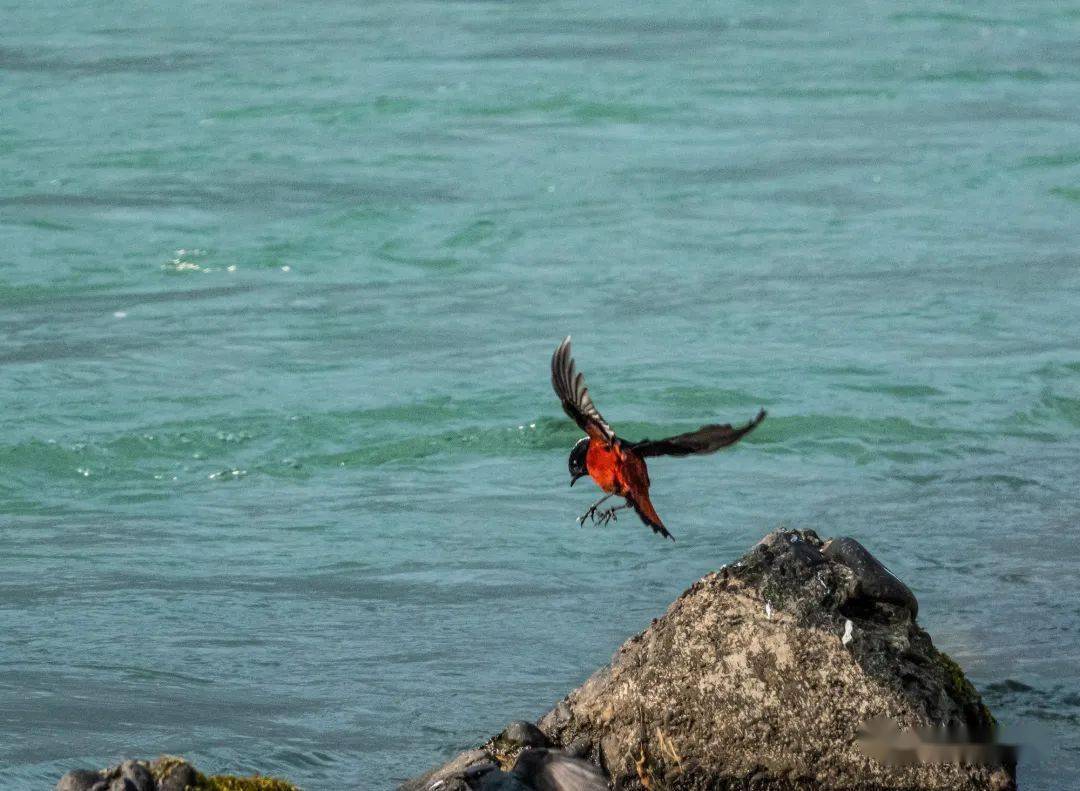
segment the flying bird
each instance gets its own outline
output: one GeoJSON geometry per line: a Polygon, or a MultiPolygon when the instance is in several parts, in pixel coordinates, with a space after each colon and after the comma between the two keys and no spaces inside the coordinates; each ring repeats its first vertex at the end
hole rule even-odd
{"type": "Polygon", "coordinates": [[[587,435],[576,443],[570,453],[568,463],[572,487],[579,478],[589,475],[606,494],[589,508],[578,520],[582,525],[589,518],[602,524],[617,518],[616,512],[623,508],[633,508],[643,522],[655,532],[674,541],[649,499],[650,482],[645,458],[659,456],[681,456],[710,453],[735,443],[762,422],[766,416],[764,408],[746,425],[734,428],[729,424],[710,424],[693,431],[659,440],[628,441],[618,437],[593,404],[582,374],[577,372],[571,350],[571,339],[568,335],[554,352],[551,363],[553,387],[565,411],[587,435]],[[625,498],[625,504],[598,513],[597,508],[613,495],[625,498]]]}

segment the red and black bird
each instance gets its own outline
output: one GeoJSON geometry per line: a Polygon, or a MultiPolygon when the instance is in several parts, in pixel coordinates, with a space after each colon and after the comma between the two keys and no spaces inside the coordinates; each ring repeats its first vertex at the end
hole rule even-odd
{"type": "Polygon", "coordinates": [[[656,512],[649,498],[650,482],[645,458],[657,456],[681,456],[710,453],[735,443],[762,422],[766,416],[765,409],[760,410],[756,417],[742,427],[734,428],[729,424],[710,424],[693,431],[664,439],[630,442],[617,436],[593,404],[582,374],[576,371],[568,335],[557,348],[552,358],[552,383],[565,411],[587,435],[576,443],[569,456],[570,485],[588,474],[606,494],[589,508],[578,520],[582,525],[587,518],[603,523],[615,518],[618,509],[632,507],[645,524],[664,537],[674,539],[656,512]],[[597,508],[612,495],[623,497],[627,503],[597,514],[597,508]]]}

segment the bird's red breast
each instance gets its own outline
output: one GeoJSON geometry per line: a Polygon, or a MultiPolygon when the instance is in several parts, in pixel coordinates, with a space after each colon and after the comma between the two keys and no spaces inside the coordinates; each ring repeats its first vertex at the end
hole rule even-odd
{"type": "Polygon", "coordinates": [[[647,494],[650,482],[645,461],[631,449],[624,447],[621,441],[617,440],[609,445],[601,441],[593,440],[589,444],[585,460],[587,471],[600,488],[607,492],[623,496],[627,494],[647,494]]]}
{"type": "Polygon", "coordinates": [[[645,522],[663,535],[671,537],[648,497],[650,481],[645,461],[632,449],[624,447],[621,441],[616,439],[611,445],[595,439],[590,442],[586,457],[586,467],[591,477],[603,491],[625,497],[645,522]]]}
{"type": "Polygon", "coordinates": [[[592,439],[586,455],[586,467],[591,477],[601,489],[607,492],[621,495],[623,487],[623,477],[620,473],[623,453],[616,442],[610,446],[601,440],[592,439]]]}

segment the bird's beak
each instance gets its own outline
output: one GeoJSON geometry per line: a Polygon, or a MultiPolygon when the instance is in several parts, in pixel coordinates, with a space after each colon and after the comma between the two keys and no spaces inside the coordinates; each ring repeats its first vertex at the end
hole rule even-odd
{"type": "Polygon", "coordinates": [[[571,478],[570,485],[572,488],[577,479],[584,477],[585,473],[580,473],[576,475],[575,475],[571,478]]]}

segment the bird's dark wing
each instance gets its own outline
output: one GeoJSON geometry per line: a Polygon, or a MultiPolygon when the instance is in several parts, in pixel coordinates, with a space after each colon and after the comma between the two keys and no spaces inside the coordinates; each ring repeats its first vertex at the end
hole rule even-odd
{"type": "Polygon", "coordinates": [[[710,453],[735,443],[762,422],[766,416],[766,412],[763,408],[754,419],[740,427],[734,428],[729,424],[716,424],[706,425],[694,431],[659,440],[643,440],[630,446],[642,457],[661,456],[680,456],[710,453]]]}
{"type": "Polygon", "coordinates": [[[570,342],[571,338],[567,336],[553,354],[551,363],[553,388],[560,399],[564,411],[592,438],[609,444],[615,440],[614,432],[595,407],[589,394],[582,374],[577,372],[572,355],[570,342]]]}

